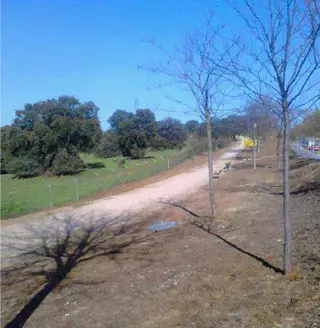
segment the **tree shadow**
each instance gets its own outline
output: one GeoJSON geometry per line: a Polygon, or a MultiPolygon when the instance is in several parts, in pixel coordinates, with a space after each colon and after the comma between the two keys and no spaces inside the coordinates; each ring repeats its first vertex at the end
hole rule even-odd
{"type": "Polygon", "coordinates": [[[94,169],[105,168],[105,164],[102,162],[96,162],[92,163],[88,163],[86,164],[89,169],[94,169]]]}
{"type": "Polygon", "coordinates": [[[174,203],[168,202],[162,202],[171,206],[177,207],[183,210],[197,219],[190,221],[191,225],[192,225],[216,237],[234,249],[254,259],[259,262],[264,266],[272,270],[276,273],[280,273],[283,275],[285,274],[283,270],[271,264],[263,258],[243,249],[235,244],[229,241],[228,240],[217,233],[213,231],[211,219],[206,221],[201,222],[200,219],[207,219],[211,217],[207,217],[201,216],[188,209],[182,205],[174,203]]]}
{"type": "Polygon", "coordinates": [[[156,157],[154,156],[144,156],[142,157],[137,158],[129,157],[125,159],[130,160],[134,160],[132,161],[140,160],[153,159],[156,157]]]}
{"type": "MultiPolygon", "coordinates": [[[[20,237],[20,243],[7,245],[7,249],[17,253],[16,258],[20,264],[12,264],[12,266],[2,270],[2,274],[7,274],[20,270],[22,275],[23,270],[29,269],[28,275],[33,276],[40,276],[45,278],[45,283],[40,290],[35,293],[28,302],[5,327],[23,327],[26,322],[49,294],[58,287],[61,283],[76,266],[83,262],[88,261],[99,256],[104,256],[112,258],[117,255],[122,253],[125,248],[135,243],[141,242],[142,238],[136,238],[132,236],[127,240],[120,241],[119,236],[129,231],[133,233],[132,226],[121,226],[120,228],[111,230],[110,226],[110,222],[88,220],[82,224],[77,221],[70,218],[59,220],[54,218],[56,225],[52,225],[47,229],[40,229],[28,224],[26,228],[29,233],[28,237],[38,241],[36,244],[30,245],[20,237]]],[[[20,236],[14,236],[13,241],[17,238],[20,236]]],[[[24,281],[21,276],[20,281],[24,281]]]]}
{"type": "Polygon", "coordinates": [[[182,210],[191,215],[197,218],[206,218],[210,219],[212,217],[210,216],[201,216],[192,211],[188,209],[182,205],[178,203],[174,202],[164,201],[160,201],[161,204],[168,205],[182,209],[182,210]]]}

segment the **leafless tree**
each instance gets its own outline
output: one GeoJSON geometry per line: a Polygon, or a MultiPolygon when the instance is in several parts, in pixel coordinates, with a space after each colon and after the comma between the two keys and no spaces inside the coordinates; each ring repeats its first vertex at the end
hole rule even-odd
{"type": "Polygon", "coordinates": [[[285,272],[289,273],[292,269],[291,255],[292,243],[292,236],[290,218],[289,158],[289,129],[291,121],[296,118],[297,113],[301,114],[302,109],[312,107],[320,98],[319,85],[320,53],[319,49],[320,27],[320,5],[318,0],[267,0],[263,1],[245,0],[241,1],[229,0],[228,1],[245,23],[246,31],[251,34],[251,38],[246,37],[245,45],[239,37],[232,43],[237,45],[236,55],[232,53],[225,68],[233,82],[244,90],[249,97],[263,101],[268,98],[272,101],[276,101],[279,106],[271,110],[282,120],[283,132],[283,209],[285,238],[283,262],[285,272]]]}
{"type": "Polygon", "coordinates": [[[283,135],[283,124],[281,118],[280,120],[278,116],[275,116],[273,120],[273,125],[276,131],[276,136],[277,140],[276,151],[277,167],[280,171],[281,167],[280,154],[281,142],[283,135]]]}
{"type": "Polygon", "coordinates": [[[244,108],[244,114],[248,121],[248,131],[251,137],[254,141],[253,150],[253,164],[255,170],[256,166],[256,153],[259,149],[259,142],[263,139],[265,139],[268,134],[270,134],[272,127],[272,116],[268,108],[265,104],[270,102],[261,102],[258,100],[250,100],[244,108]]]}
{"type": "Polygon", "coordinates": [[[180,99],[170,98],[181,105],[185,105],[188,109],[189,113],[198,116],[202,121],[206,122],[206,129],[208,144],[208,163],[210,204],[212,217],[216,215],[214,196],[213,176],[212,131],[212,117],[217,116],[225,104],[227,90],[222,71],[220,67],[230,49],[226,49],[221,53],[221,42],[219,42],[220,34],[222,27],[215,27],[214,20],[214,16],[210,15],[205,24],[202,28],[187,36],[181,48],[175,50],[174,55],[170,55],[165,65],[156,66],[155,68],[150,69],[153,73],[163,75],[169,78],[173,83],[177,83],[182,89],[192,95],[195,105],[187,104],[180,99]]]}

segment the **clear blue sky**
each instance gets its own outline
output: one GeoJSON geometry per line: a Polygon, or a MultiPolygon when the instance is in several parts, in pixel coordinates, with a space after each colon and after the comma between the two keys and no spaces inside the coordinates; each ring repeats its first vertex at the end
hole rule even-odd
{"type": "MultiPolygon", "coordinates": [[[[234,18],[234,14],[222,1],[198,0],[65,0],[2,0],[2,7],[2,120],[1,125],[10,124],[14,116],[15,109],[22,109],[25,103],[30,103],[62,95],[72,95],[83,101],[92,100],[100,109],[100,116],[103,128],[107,127],[106,121],[115,109],[134,110],[136,98],[140,108],[155,108],[178,109],[177,105],[169,101],[159,89],[149,90],[154,85],[153,78],[149,73],[138,68],[138,65],[152,63],[157,64],[161,58],[155,48],[141,41],[151,39],[171,50],[182,42],[187,32],[191,31],[203,21],[206,14],[213,8],[221,24],[226,20],[230,24],[234,18]]],[[[180,114],[171,114],[185,121],[193,118],[180,114]]],[[[157,111],[156,115],[158,119],[168,116],[168,113],[157,111]]],[[[179,89],[173,88],[170,94],[179,94],[179,89]]]]}

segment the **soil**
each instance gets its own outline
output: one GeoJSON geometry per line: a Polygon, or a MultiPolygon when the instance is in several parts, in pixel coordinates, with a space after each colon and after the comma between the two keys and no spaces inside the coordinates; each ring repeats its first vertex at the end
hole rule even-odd
{"type": "MultiPolygon", "coordinates": [[[[100,245],[100,250],[93,257],[76,265],[59,286],[52,291],[32,314],[24,327],[235,327],[320,327],[320,244],[320,188],[303,189],[299,184],[304,174],[295,174],[292,178],[297,192],[292,195],[292,217],[294,236],[294,270],[288,277],[282,274],[283,227],[282,220],[281,172],[276,167],[276,159],[272,156],[275,150],[274,140],[270,140],[261,147],[257,169],[253,170],[251,161],[239,161],[215,180],[215,190],[218,215],[213,222],[209,218],[209,200],[205,186],[182,201],[166,205],[161,211],[150,211],[139,214],[139,220],[100,245]],[[174,220],[178,223],[176,227],[164,231],[150,232],[147,227],[159,220],[174,220]]],[[[38,269],[33,264],[31,273],[29,268],[2,272],[2,327],[11,320],[50,276],[44,273],[43,267],[38,269]]],[[[312,163],[315,178],[320,170],[320,164],[312,163]]],[[[292,164],[298,163],[300,159],[292,158],[292,164]]],[[[307,171],[304,166],[295,169],[307,171]]]]}

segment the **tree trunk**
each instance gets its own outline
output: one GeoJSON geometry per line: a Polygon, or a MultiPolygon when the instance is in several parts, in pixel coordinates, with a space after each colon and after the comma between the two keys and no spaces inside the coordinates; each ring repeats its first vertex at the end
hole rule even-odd
{"type": "Polygon", "coordinates": [[[206,111],[206,116],[205,114],[206,120],[206,126],[208,142],[208,167],[209,179],[208,183],[209,187],[209,192],[210,202],[211,212],[212,218],[214,218],[216,214],[214,198],[213,174],[213,165],[212,144],[212,137],[211,124],[210,115],[208,111],[206,111]]]}
{"type": "Polygon", "coordinates": [[[256,123],[254,126],[253,144],[253,155],[254,169],[256,169],[256,160],[257,150],[256,141],[257,143],[256,139],[257,141],[256,134],[256,123]]]}
{"type": "Polygon", "coordinates": [[[285,98],[283,101],[283,110],[284,124],[283,147],[283,207],[284,229],[285,239],[284,243],[283,264],[285,273],[287,274],[291,271],[292,267],[291,259],[292,255],[292,235],[290,217],[290,199],[289,176],[289,116],[287,99],[285,98]]]}
{"type": "Polygon", "coordinates": [[[277,147],[276,151],[277,163],[277,168],[279,169],[281,168],[280,157],[280,150],[281,134],[281,130],[280,130],[277,135],[277,147]]]}

